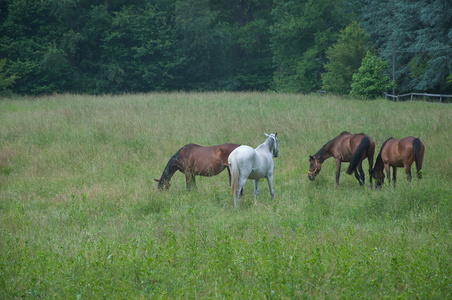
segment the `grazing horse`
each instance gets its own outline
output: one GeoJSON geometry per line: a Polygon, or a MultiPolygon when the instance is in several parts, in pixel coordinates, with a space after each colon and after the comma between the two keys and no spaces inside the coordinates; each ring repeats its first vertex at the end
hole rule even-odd
{"type": "Polygon", "coordinates": [[[255,149],[249,146],[243,145],[232,151],[228,159],[231,176],[231,191],[234,196],[234,204],[237,208],[239,193],[248,179],[254,179],[254,197],[255,195],[254,205],[257,205],[258,187],[258,182],[260,178],[267,178],[271,199],[274,200],[274,193],[272,184],[273,180],[273,172],[274,166],[273,157],[278,157],[278,146],[277,133],[271,135],[266,134],[266,140],[255,149]]]}
{"type": "Polygon", "coordinates": [[[184,146],[171,157],[164,170],[160,179],[154,179],[158,184],[158,189],[169,189],[170,184],[169,183],[174,173],[179,170],[181,172],[185,174],[187,190],[191,190],[191,186],[196,187],[195,175],[206,176],[213,176],[218,174],[226,168],[228,169],[229,177],[229,184],[231,181],[231,177],[228,166],[228,157],[230,153],[241,145],[229,143],[213,146],[205,147],[190,143],[184,146]]]}
{"type": "MultiPolygon", "coordinates": [[[[308,173],[308,177],[312,182],[320,172],[323,161],[331,157],[335,157],[336,171],[336,187],[340,186],[339,185],[341,162],[350,162],[349,168],[347,169],[346,173],[350,175],[354,172],[356,178],[361,186],[363,186],[365,181],[365,177],[361,162],[367,157],[369,164],[369,172],[373,165],[373,160],[375,149],[375,143],[368,135],[361,133],[355,135],[345,131],[327,143],[314,155],[310,157],[310,165],[308,173]]],[[[372,187],[372,177],[370,177],[370,187],[372,187]]]]}
{"type": "Polygon", "coordinates": [[[382,146],[380,152],[377,157],[374,168],[371,170],[371,174],[377,181],[377,185],[379,188],[384,181],[385,176],[383,172],[383,167],[386,171],[389,183],[390,181],[390,168],[392,165],[393,171],[393,176],[394,188],[396,185],[396,176],[398,167],[404,167],[407,178],[410,182],[412,177],[411,172],[411,166],[414,161],[416,164],[417,178],[422,179],[422,166],[425,149],[424,144],[417,138],[409,136],[398,140],[392,137],[385,141],[382,146]]]}

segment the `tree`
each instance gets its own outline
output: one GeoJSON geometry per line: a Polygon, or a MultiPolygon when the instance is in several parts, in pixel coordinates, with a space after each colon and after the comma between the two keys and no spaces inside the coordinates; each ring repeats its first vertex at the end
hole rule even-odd
{"type": "Polygon", "coordinates": [[[231,69],[232,61],[231,50],[232,42],[230,32],[225,23],[215,22],[220,12],[211,10],[208,4],[208,0],[189,0],[187,1],[177,1],[175,7],[175,29],[178,48],[182,56],[186,60],[186,64],[183,69],[178,74],[184,81],[181,88],[199,90],[230,90],[235,89],[238,84],[232,75],[231,69]]]}
{"type": "Polygon", "coordinates": [[[245,0],[237,1],[209,0],[211,10],[217,12],[213,21],[215,23],[223,24],[230,35],[231,41],[230,53],[228,53],[232,76],[237,84],[236,90],[269,90],[272,79],[274,70],[272,61],[273,55],[270,46],[270,35],[269,28],[271,24],[271,12],[273,0],[245,0]]]}
{"type": "Polygon", "coordinates": [[[348,5],[357,1],[329,0],[309,0],[297,1],[275,0],[275,6],[272,13],[275,20],[271,30],[271,42],[276,68],[274,79],[274,88],[279,91],[298,92],[313,92],[321,87],[321,74],[323,70],[323,66],[326,61],[325,52],[337,39],[339,31],[350,23],[356,12],[348,5]]]}
{"type": "Polygon", "coordinates": [[[52,92],[52,83],[48,81],[47,75],[42,66],[42,61],[45,54],[55,38],[55,32],[59,30],[51,13],[50,7],[46,1],[40,0],[12,0],[7,3],[7,9],[2,19],[0,26],[0,57],[7,58],[10,63],[5,67],[9,72],[18,76],[16,84],[13,88],[13,92],[20,93],[33,94],[48,93],[52,92]]]}
{"type": "Polygon", "coordinates": [[[119,12],[115,13],[110,30],[106,34],[102,44],[102,53],[101,68],[104,75],[103,80],[99,80],[98,84],[100,89],[112,92],[145,92],[155,90],[164,90],[172,77],[172,71],[182,62],[176,54],[176,45],[174,40],[173,29],[166,15],[151,5],[137,6],[132,5],[123,7],[119,12]]]}
{"type": "Polygon", "coordinates": [[[9,72],[7,71],[3,71],[3,67],[4,67],[6,63],[6,59],[0,59],[0,91],[3,91],[7,89],[14,84],[15,84],[15,81],[18,77],[15,75],[9,75],[9,72]]]}
{"type": "Polygon", "coordinates": [[[362,64],[357,73],[353,74],[350,94],[354,96],[361,97],[368,99],[373,99],[394,87],[395,83],[390,80],[389,76],[385,74],[387,67],[387,63],[369,51],[368,51],[362,62],[362,64]]]}
{"type": "Polygon", "coordinates": [[[369,37],[359,25],[356,21],[351,21],[353,22],[341,31],[338,41],[325,52],[329,61],[324,65],[325,69],[325,73],[322,74],[323,89],[336,94],[349,94],[351,89],[352,75],[356,73],[361,65],[362,60],[365,56],[367,51],[370,49],[370,45],[368,41],[369,37]]]}
{"type": "Polygon", "coordinates": [[[416,91],[423,92],[434,92],[441,93],[452,92],[452,85],[447,81],[447,77],[452,73],[452,36],[451,32],[452,24],[452,7],[448,1],[440,0],[365,0],[359,20],[361,25],[370,35],[371,41],[374,43],[380,57],[389,63],[395,62],[395,79],[400,93],[416,91]]]}

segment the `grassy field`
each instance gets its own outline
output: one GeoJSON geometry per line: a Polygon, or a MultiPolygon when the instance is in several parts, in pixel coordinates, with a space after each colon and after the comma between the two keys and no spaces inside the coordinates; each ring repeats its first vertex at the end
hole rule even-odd
{"type": "Polygon", "coordinates": [[[327,96],[287,95],[268,93],[165,93],[116,96],[59,95],[39,98],[0,99],[0,299],[35,298],[93,299],[176,298],[303,299],[396,298],[443,299],[452,298],[452,105],[422,102],[359,101],[327,96]],[[227,171],[213,178],[197,177],[197,189],[189,193],[185,191],[185,177],[176,172],[168,192],[159,192],[153,179],[159,178],[169,158],[183,145],[192,142],[207,146],[229,142],[257,146],[265,140],[264,132],[276,132],[279,140],[279,157],[275,159],[274,183],[275,201],[271,202],[266,182],[261,180],[258,206],[253,205],[253,184],[248,181],[237,210],[229,193],[227,171]],[[339,188],[335,188],[334,159],[328,159],[314,183],[307,180],[308,158],[329,140],[344,131],[368,133],[377,144],[377,154],[383,141],[390,137],[400,138],[410,135],[419,137],[426,146],[422,181],[415,178],[409,184],[400,168],[396,190],[386,183],[381,190],[369,189],[366,163],[366,188],[361,188],[354,177],[346,175],[343,166],[339,188]]]}

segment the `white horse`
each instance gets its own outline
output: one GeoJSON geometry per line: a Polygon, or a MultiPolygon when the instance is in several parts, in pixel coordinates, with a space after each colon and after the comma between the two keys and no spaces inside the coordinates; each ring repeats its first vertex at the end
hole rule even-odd
{"type": "Polygon", "coordinates": [[[238,147],[232,151],[228,158],[228,161],[231,174],[231,190],[234,197],[234,205],[237,206],[240,191],[241,191],[247,179],[254,179],[254,194],[255,196],[254,205],[257,205],[258,187],[258,181],[262,178],[267,178],[271,199],[274,200],[274,193],[272,185],[273,179],[273,172],[274,166],[273,157],[278,157],[278,146],[277,133],[273,134],[265,134],[267,138],[264,143],[260,145],[255,149],[249,146],[243,145],[238,147]]]}

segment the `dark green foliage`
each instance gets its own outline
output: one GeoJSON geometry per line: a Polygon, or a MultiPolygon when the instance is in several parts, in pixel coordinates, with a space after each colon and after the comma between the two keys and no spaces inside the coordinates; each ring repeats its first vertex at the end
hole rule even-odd
{"type": "Polygon", "coordinates": [[[367,0],[363,6],[362,13],[359,18],[362,26],[371,35],[371,39],[375,44],[379,54],[383,59],[392,64],[393,58],[395,58],[395,77],[400,93],[418,91],[452,92],[452,86],[447,82],[447,78],[452,72],[452,37],[450,29],[452,28],[452,7],[448,1],[440,0],[429,1],[425,0],[410,1],[406,0],[401,1],[395,0],[367,0]]]}
{"type": "Polygon", "coordinates": [[[277,68],[274,78],[275,90],[294,92],[308,92],[318,90],[321,84],[321,75],[325,61],[325,51],[336,39],[340,29],[350,22],[353,15],[349,12],[345,1],[324,0],[320,1],[277,1],[273,10],[274,24],[271,29],[272,35],[272,45],[274,53],[274,58],[277,68]]]}
{"type": "Polygon", "coordinates": [[[171,27],[165,15],[156,11],[153,6],[147,5],[143,8],[135,6],[124,7],[121,11],[116,13],[112,21],[111,29],[107,31],[103,42],[102,63],[101,68],[104,78],[98,82],[100,90],[107,90],[113,92],[146,92],[152,90],[164,90],[167,83],[171,78],[171,72],[180,62],[177,56],[170,54],[174,52],[174,43],[170,31],[171,27]]]}
{"type": "Polygon", "coordinates": [[[232,89],[236,84],[231,78],[230,62],[228,54],[231,50],[231,41],[230,34],[223,24],[214,22],[217,12],[210,10],[207,0],[191,0],[189,1],[180,1],[176,2],[176,34],[180,51],[187,60],[187,64],[180,74],[186,81],[182,88],[205,90],[226,89],[232,89]]]}
{"type": "Polygon", "coordinates": [[[361,0],[260,0],[227,1],[213,0],[132,0],[5,0],[0,2],[0,57],[8,60],[3,71],[17,76],[15,85],[11,86],[12,91],[20,94],[73,93],[115,93],[172,90],[273,90],[291,92],[313,92],[322,87],[336,93],[347,93],[351,74],[355,72],[365,38],[358,33],[355,40],[347,34],[338,42],[339,33],[356,18],[364,30],[370,34],[370,41],[375,45],[376,53],[386,61],[391,63],[394,53],[396,70],[395,75],[400,91],[421,91],[452,92],[451,76],[452,28],[452,7],[444,0],[429,1],[361,0]],[[347,57],[354,58],[354,62],[343,62],[347,57]],[[339,53],[349,50],[345,57],[339,53]]]}
{"type": "Polygon", "coordinates": [[[0,92],[10,87],[14,84],[15,84],[15,80],[19,78],[15,75],[11,75],[7,72],[9,71],[3,71],[3,67],[4,67],[6,63],[6,59],[0,59],[0,92]]]}
{"type": "Polygon", "coordinates": [[[349,94],[351,89],[352,75],[358,72],[358,68],[361,66],[361,62],[370,46],[368,41],[369,37],[359,26],[358,22],[354,21],[343,30],[342,30],[339,38],[336,44],[329,48],[326,53],[329,61],[325,65],[325,73],[322,74],[323,89],[336,94],[349,94]]]}
{"type": "Polygon", "coordinates": [[[242,1],[234,6],[231,22],[230,28],[233,40],[235,43],[232,54],[234,58],[233,61],[234,75],[239,85],[236,89],[245,90],[265,90],[269,89],[273,75],[273,65],[272,60],[273,54],[270,47],[270,35],[269,28],[271,24],[271,19],[270,15],[272,6],[272,1],[268,0],[249,0],[247,1],[242,1]]]}

